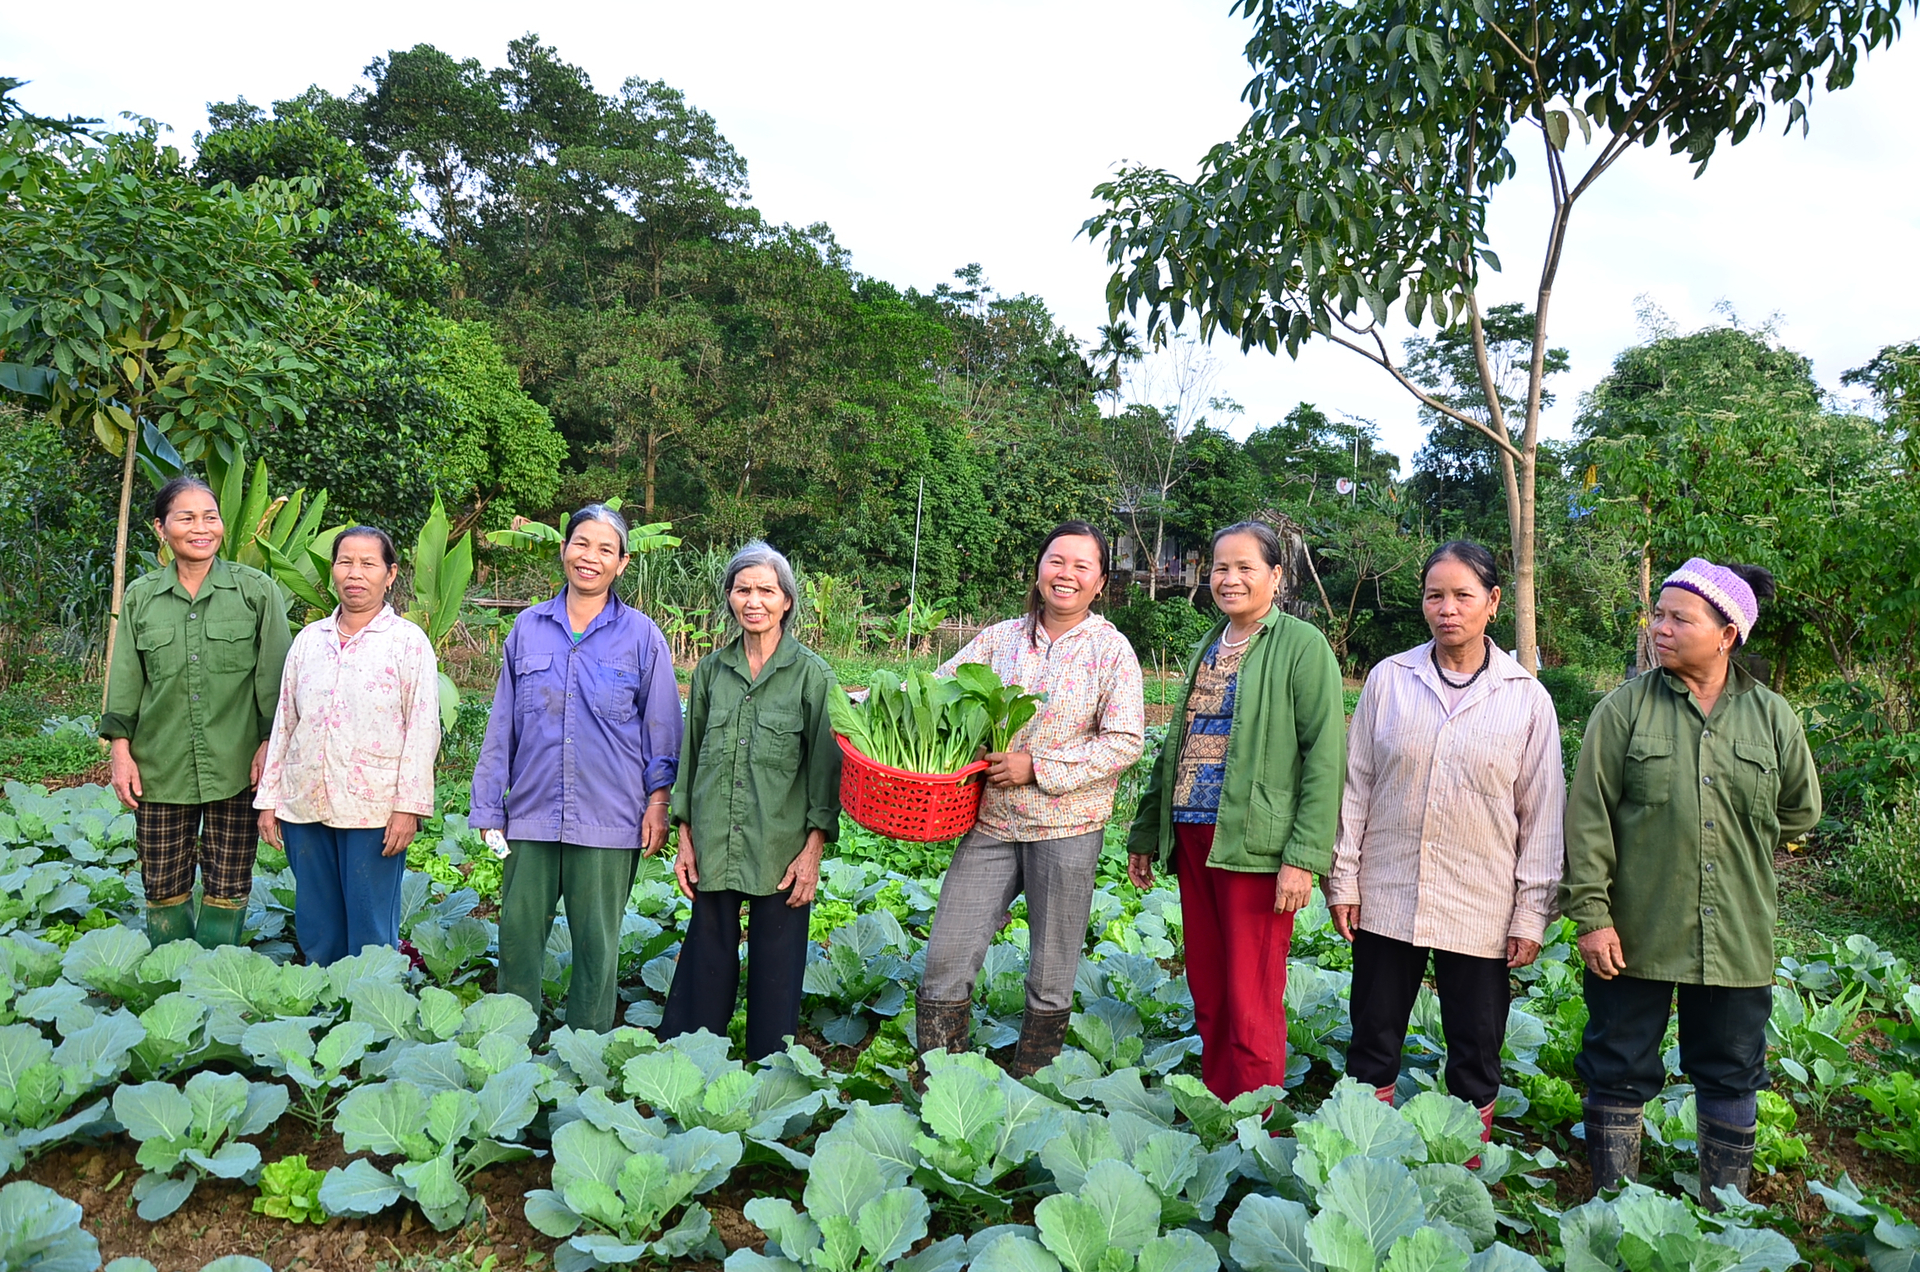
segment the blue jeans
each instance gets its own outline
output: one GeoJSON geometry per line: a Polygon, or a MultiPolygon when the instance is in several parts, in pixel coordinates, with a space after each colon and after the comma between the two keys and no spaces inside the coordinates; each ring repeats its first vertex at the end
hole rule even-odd
{"type": "Polygon", "coordinates": [[[369,945],[397,947],[399,940],[401,882],[406,862],[405,853],[382,857],[385,828],[337,828],[318,823],[282,822],[281,828],[288,859],[296,879],[295,928],[301,948],[311,963],[326,966],[369,945]]]}

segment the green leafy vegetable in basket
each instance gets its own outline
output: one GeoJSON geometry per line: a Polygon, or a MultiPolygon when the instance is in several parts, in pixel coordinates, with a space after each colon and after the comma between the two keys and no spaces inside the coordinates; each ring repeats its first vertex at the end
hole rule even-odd
{"type": "Polygon", "coordinates": [[[886,671],[876,671],[866,700],[856,705],[844,693],[836,695],[829,708],[833,726],[862,754],[881,764],[911,772],[931,774],[953,773],[967,765],[983,745],[993,751],[1004,750],[1018,730],[1031,720],[1045,696],[1025,693],[1019,686],[1004,686],[995,672],[983,665],[968,664],[957,668],[955,677],[945,679],[917,669],[901,679],[886,671]]]}

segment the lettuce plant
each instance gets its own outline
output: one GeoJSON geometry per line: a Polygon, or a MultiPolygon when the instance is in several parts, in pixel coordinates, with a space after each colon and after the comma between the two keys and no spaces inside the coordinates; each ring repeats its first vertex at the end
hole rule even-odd
{"type": "Polygon", "coordinates": [[[41,1184],[17,1180],[0,1188],[0,1269],[32,1269],[36,1272],[92,1272],[101,1265],[97,1239],[81,1227],[82,1207],[41,1184]]]}
{"type": "Polygon", "coordinates": [[[252,1208],[255,1212],[296,1224],[305,1222],[319,1224],[326,1222],[328,1217],[319,1200],[319,1190],[324,1178],[323,1172],[310,1168],[306,1155],[291,1155],[265,1165],[261,1172],[258,1186],[260,1195],[254,1200],[252,1208]]]}
{"type": "Polygon", "coordinates": [[[140,1217],[152,1223],[179,1209],[205,1175],[254,1182],[262,1163],[258,1147],[237,1141],[265,1130],[287,1110],[289,1098],[285,1088],[276,1084],[248,1082],[243,1076],[202,1071],[188,1079],[183,1089],[158,1081],[118,1088],[111,1101],[115,1116],[140,1146],[135,1159],[146,1171],[132,1189],[140,1217]]]}
{"type": "Polygon", "coordinates": [[[721,1252],[705,1207],[689,1199],[722,1183],[742,1156],[740,1136],[703,1127],[673,1132],[657,1119],[642,1118],[631,1103],[615,1103],[598,1089],[589,1089],[576,1104],[577,1117],[554,1132],[552,1186],[527,1193],[526,1220],[542,1233],[562,1241],[554,1254],[557,1272],[623,1267],[697,1255],[716,1257],[721,1252]],[[667,1228],[667,1217],[684,1205],[677,1222],[667,1228]]]}

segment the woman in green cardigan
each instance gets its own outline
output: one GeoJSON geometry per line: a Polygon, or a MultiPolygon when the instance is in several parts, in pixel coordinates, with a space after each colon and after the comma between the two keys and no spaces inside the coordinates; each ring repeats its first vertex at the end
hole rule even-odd
{"type": "Polygon", "coordinates": [[[1285,979],[1294,915],[1309,899],[1314,876],[1330,869],[1345,772],[1345,726],[1342,682],[1335,657],[1319,630],[1279,610],[1276,601],[1283,578],[1283,546],[1270,526],[1244,521],[1215,534],[1210,589],[1223,618],[1200,648],[1129,835],[1129,875],[1138,888],[1151,887],[1155,865],[1174,868],[1180,884],[1187,974],[1202,1044],[1202,1079],[1223,1101],[1264,1086],[1283,1086],[1286,1075],[1285,979]]]}

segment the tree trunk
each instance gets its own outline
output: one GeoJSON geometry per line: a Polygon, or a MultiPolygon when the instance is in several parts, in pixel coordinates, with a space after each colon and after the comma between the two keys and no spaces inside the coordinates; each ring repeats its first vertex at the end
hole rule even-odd
{"type": "Polygon", "coordinates": [[[1157,600],[1157,586],[1158,566],[1164,542],[1164,516],[1156,518],[1156,529],[1149,570],[1149,600],[1157,600]]]}
{"type": "Polygon", "coordinates": [[[116,529],[109,622],[105,653],[105,672],[103,676],[101,707],[102,715],[106,712],[108,689],[125,589],[131,500],[137,442],[137,434],[129,433],[125,438],[121,487],[116,529]]]}
{"type": "MultiPolygon", "coordinates": [[[[1650,632],[1651,596],[1651,543],[1649,538],[1643,542],[1639,565],[1638,594],[1640,605],[1636,637],[1635,666],[1636,674],[1643,674],[1652,668],[1654,664],[1650,632]]],[[[1648,501],[1643,499],[1643,507],[1648,507],[1648,501]]]]}
{"type": "Polygon", "coordinates": [[[658,438],[657,433],[651,426],[647,433],[644,475],[644,496],[643,503],[644,521],[652,523],[655,501],[658,438]]]}
{"type": "MultiPolygon", "coordinates": [[[[1537,445],[1530,441],[1522,450],[1522,459],[1518,466],[1518,500],[1516,526],[1517,551],[1514,571],[1516,654],[1521,665],[1531,674],[1538,670],[1535,504],[1537,463],[1537,445]]],[[[1530,439],[1536,428],[1531,423],[1528,431],[1530,439]]]]}

